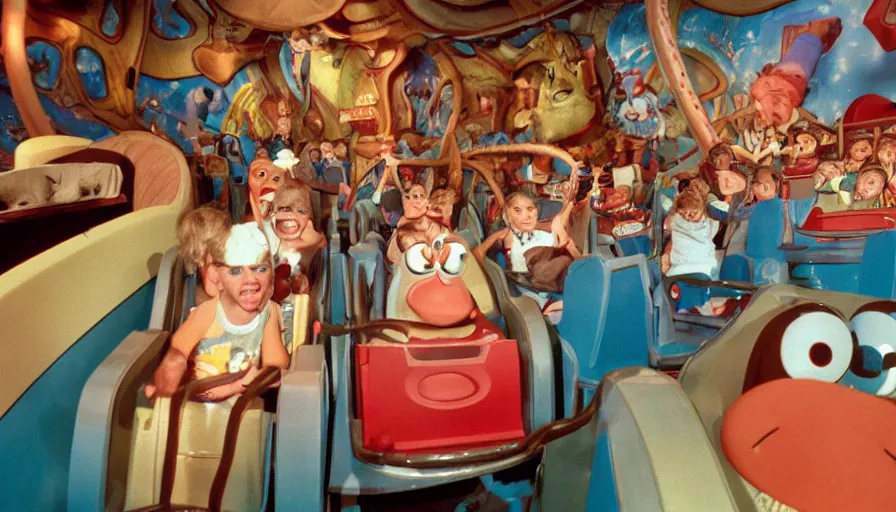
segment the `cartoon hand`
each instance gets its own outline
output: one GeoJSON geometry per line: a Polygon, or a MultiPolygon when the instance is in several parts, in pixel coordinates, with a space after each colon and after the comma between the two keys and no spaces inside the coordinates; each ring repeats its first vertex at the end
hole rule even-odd
{"type": "Polygon", "coordinates": [[[372,199],[375,205],[379,206],[381,204],[382,196],[382,192],[381,192],[377,190],[373,192],[372,199]]]}

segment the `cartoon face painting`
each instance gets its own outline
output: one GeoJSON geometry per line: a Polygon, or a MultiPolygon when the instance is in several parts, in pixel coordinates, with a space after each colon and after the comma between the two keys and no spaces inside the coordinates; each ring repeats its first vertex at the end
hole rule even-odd
{"type": "Polygon", "coordinates": [[[896,438],[891,434],[896,425],[896,406],[889,397],[896,393],[896,317],[896,301],[878,301],[861,306],[848,320],[837,311],[822,304],[805,302],[793,305],[773,316],[760,333],[750,357],[743,386],[744,394],[729,407],[722,422],[721,442],[724,453],[740,475],[759,490],[784,504],[800,510],[832,511],[843,510],[883,511],[892,509],[896,492],[891,483],[896,477],[896,438]]]}

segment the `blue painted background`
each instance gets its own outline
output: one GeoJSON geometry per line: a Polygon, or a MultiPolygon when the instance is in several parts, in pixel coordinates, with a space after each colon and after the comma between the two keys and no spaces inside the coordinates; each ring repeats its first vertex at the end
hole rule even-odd
{"type": "Polygon", "coordinates": [[[76,413],[81,392],[87,380],[94,370],[131,331],[147,329],[152,304],[155,279],[137,291],[84,335],[47,370],[0,419],[0,511],[65,511],[71,446],[76,413]]]}
{"type": "MultiPolygon", "coordinates": [[[[743,18],[724,16],[702,8],[695,8],[683,13],[678,22],[679,46],[696,49],[712,57],[729,79],[729,94],[746,93],[757,72],[767,63],[775,63],[780,59],[782,29],[788,25],[799,25],[816,19],[834,16],[841,17],[843,32],[830,52],[822,56],[813,79],[809,83],[810,89],[803,106],[831,126],[855,98],[872,93],[896,99],[896,52],[886,53],[862,21],[872,0],[798,0],[768,12],[743,18]]],[[[607,51],[619,70],[641,69],[644,74],[655,62],[646,25],[643,4],[630,4],[622,8],[609,27],[607,38],[607,51]]]]}

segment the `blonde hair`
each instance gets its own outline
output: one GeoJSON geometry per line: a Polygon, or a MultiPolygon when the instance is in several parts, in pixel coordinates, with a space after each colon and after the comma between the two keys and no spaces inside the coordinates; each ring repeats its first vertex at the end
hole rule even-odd
{"type": "Polygon", "coordinates": [[[505,201],[504,210],[507,210],[514,201],[521,198],[525,199],[531,203],[535,204],[535,199],[528,193],[524,191],[518,191],[512,193],[506,197],[505,201]]]}
{"type": "Polygon", "coordinates": [[[692,179],[686,189],[698,195],[699,197],[704,198],[708,195],[710,191],[710,187],[706,180],[701,177],[697,177],[692,179]]]}
{"type": "Polygon", "coordinates": [[[678,210],[691,207],[689,208],[701,209],[705,208],[705,201],[698,194],[693,191],[688,189],[679,194],[675,199],[675,209],[678,210]]]}
{"type": "Polygon", "coordinates": [[[229,215],[222,210],[213,206],[202,206],[185,213],[178,219],[177,230],[177,237],[180,244],[180,254],[188,268],[191,271],[204,265],[207,255],[210,255],[213,261],[223,261],[225,257],[225,245],[228,238],[233,224],[229,215]]]}

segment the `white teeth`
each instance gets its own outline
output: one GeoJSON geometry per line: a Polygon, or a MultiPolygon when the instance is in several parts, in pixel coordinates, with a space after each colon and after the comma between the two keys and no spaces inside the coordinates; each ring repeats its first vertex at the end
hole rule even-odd
{"type": "Polygon", "coordinates": [[[274,198],[275,192],[269,192],[259,197],[261,198],[258,199],[266,201],[271,202],[272,202],[274,198]]]}
{"type": "Polygon", "coordinates": [[[294,228],[298,226],[297,222],[293,221],[287,221],[283,222],[283,227],[286,228],[294,228]]]}

